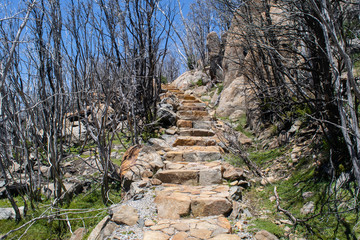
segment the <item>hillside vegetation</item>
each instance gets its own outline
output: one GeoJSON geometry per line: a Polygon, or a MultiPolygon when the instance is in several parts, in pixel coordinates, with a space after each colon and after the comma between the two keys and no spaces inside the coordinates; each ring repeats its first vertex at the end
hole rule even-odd
{"type": "MultiPolygon", "coordinates": [[[[163,216],[159,194],[174,178],[159,180],[160,172],[183,169],[188,163],[169,165],[169,159],[186,162],[182,150],[198,171],[203,168],[218,177],[216,184],[222,185],[226,197],[220,200],[230,205],[218,220],[227,234],[237,237],[263,239],[258,234],[265,229],[269,239],[359,239],[360,134],[359,121],[360,88],[359,84],[360,62],[360,2],[353,0],[315,0],[293,1],[278,0],[252,1],[230,0],[195,0],[185,9],[183,1],[143,0],[102,0],[96,1],[27,0],[18,2],[6,1],[0,6],[0,238],[45,239],[68,239],[78,231],[80,238],[90,238],[97,230],[104,239],[119,230],[119,236],[146,236],[140,229],[160,226],[157,215],[163,216]],[[145,212],[132,228],[114,218],[126,202],[140,206],[145,212]],[[238,178],[224,177],[227,170],[234,173],[238,178]]],[[[200,217],[190,210],[184,214],[179,214],[180,221],[200,217]]],[[[192,179],[197,191],[207,182],[192,179]]],[[[168,239],[178,233],[166,227],[168,239]]]]}

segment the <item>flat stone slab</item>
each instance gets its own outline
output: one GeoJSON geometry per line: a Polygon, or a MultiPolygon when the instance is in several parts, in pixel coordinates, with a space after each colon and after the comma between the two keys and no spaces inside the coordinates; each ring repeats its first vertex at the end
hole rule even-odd
{"type": "Polygon", "coordinates": [[[226,185],[200,186],[192,186],[169,184],[163,184],[164,189],[156,192],[155,202],[157,206],[158,214],[158,218],[173,219],[178,219],[181,217],[189,216],[194,217],[210,216],[227,215],[232,209],[232,203],[230,200],[229,187],[226,185]]]}
{"type": "Polygon", "coordinates": [[[222,159],[222,155],[224,152],[222,148],[218,146],[181,146],[174,148],[166,153],[165,155],[165,159],[166,161],[177,162],[191,162],[200,161],[198,162],[205,161],[214,161],[222,159]]]}
{"type": "Polygon", "coordinates": [[[182,100],[184,100],[195,101],[193,100],[199,101],[196,97],[191,95],[185,94],[180,94],[176,96],[178,97],[178,98],[182,100]]]}
{"type": "Polygon", "coordinates": [[[178,120],[176,125],[177,125],[178,128],[192,128],[193,126],[193,121],[191,120],[178,120]]]}
{"type": "Polygon", "coordinates": [[[185,107],[189,106],[194,107],[206,107],[207,105],[205,103],[201,102],[195,102],[191,101],[185,102],[184,101],[180,104],[185,107]]]}
{"type": "Polygon", "coordinates": [[[193,110],[195,111],[189,110],[185,110],[181,111],[178,111],[177,114],[178,119],[189,120],[211,120],[211,117],[210,117],[208,112],[206,111],[199,111],[193,110]]]}
{"type": "Polygon", "coordinates": [[[196,129],[193,128],[189,129],[180,129],[179,131],[179,135],[182,136],[214,136],[215,134],[215,132],[210,129],[196,129]]]}
{"type": "Polygon", "coordinates": [[[163,183],[187,184],[188,185],[197,185],[204,186],[222,183],[222,168],[221,161],[205,162],[201,163],[197,162],[171,162],[165,161],[165,170],[158,173],[153,177],[159,179],[163,183]]]}
{"type": "Polygon", "coordinates": [[[204,121],[198,120],[200,121],[193,121],[193,127],[191,128],[198,129],[212,129],[213,125],[214,124],[210,121],[204,121]]]}
{"type": "Polygon", "coordinates": [[[204,106],[183,106],[185,105],[181,106],[177,109],[179,110],[184,111],[205,111],[206,109],[206,107],[204,106]]]}
{"type": "Polygon", "coordinates": [[[198,182],[199,174],[199,170],[164,170],[158,173],[153,177],[160,180],[164,183],[184,184],[197,184],[198,182]]]}
{"type": "MultiPolygon", "coordinates": [[[[231,235],[232,228],[230,223],[225,217],[221,216],[212,216],[210,217],[205,217],[197,219],[184,219],[176,220],[166,219],[158,221],[154,221],[155,225],[152,226],[146,229],[146,234],[143,236],[159,236],[164,237],[170,239],[178,240],[193,239],[209,239],[226,234],[231,235]]],[[[237,236],[236,233],[232,235],[237,236]]]]}
{"type": "Polygon", "coordinates": [[[193,100],[181,100],[180,103],[183,104],[188,104],[191,103],[189,104],[194,103],[202,103],[202,101],[197,99],[193,100]]]}
{"type": "Polygon", "coordinates": [[[217,143],[215,138],[213,137],[205,137],[187,136],[179,136],[175,141],[173,144],[173,147],[180,146],[215,146],[217,143]]]}

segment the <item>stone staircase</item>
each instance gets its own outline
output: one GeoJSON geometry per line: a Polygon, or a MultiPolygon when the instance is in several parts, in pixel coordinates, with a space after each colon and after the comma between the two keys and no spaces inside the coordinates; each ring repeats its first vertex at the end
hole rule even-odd
{"type": "MultiPolygon", "coordinates": [[[[236,218],[240,215],[242,186],[247,184],[243,170],[232,166],[223,160],[224,151],[220,146],[220,142],[215,133],[215,125],[222,125],[213,120],[206,109],[207,105],[192,95],[188,95],[170,85],[162,86],[166,92],[165,96],[175,96],[180,103],[176,110],[177,119],[176,128],[172,128],[169,134],[161,137],[165,140],[154,139],[152,143],[162,141],[156,148],[156,155],[161,156],[161,162],[155,169],[143,170],[154,163],[140,165],[139,156],[137,165],[132,162],[128,163],[132,172],[138,172],[139,178],[131,176],[130,199],[121,204],[120,212],[118,204],[113,210],[114,215],[106,220],[112,224],[96,227],[102,229],[97,235],[92,232],[90,239],[122,239],[165,240],[198,240],[202,239],[225,240],[253,239],[251,234],[243,229],[243,220],[236,218]],[[127,223],[129,219],[134,219],[131,224],[127,223]],[[137,212],[138,216],[133,215],[137,212]]],[[[145,155],[143,163],[149,157],[145,155]]]]}
{"type": "Polygon", "coordinates": [[[238,188],[232,189],[223,179],[226,170],[236,172],[241,179],[241,172],[222,162],[223,149],[218,145],[219,141],[215,135],[212,119],[206,108],[206,104],[193,96],[185,94],[181,91],[170,86],[163,87],[170,93],[176,95],[181,102],[177,112],[177,119],[178,134],[171,148],[164,153],[165,166],[163,170],[157,172],[154,177],[162,181],[162,189],[156,190],[155,202],[159,221],[150,224],[149,230],[144,233],[144,240],[165,239],[179,240],[214,239],[226,240],[231,239],[241,239],[239,235],[234,233],[231,224],[227,218],[233,210],[234,198],[242,196],[238,188]]]}

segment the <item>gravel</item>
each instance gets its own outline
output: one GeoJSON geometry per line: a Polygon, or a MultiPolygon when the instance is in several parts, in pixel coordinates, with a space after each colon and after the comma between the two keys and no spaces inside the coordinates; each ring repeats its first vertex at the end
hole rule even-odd
{"type": "Polygon", "coordinates": [[[155,190],[150,188],[145,188],[145,192],[142,199],[136,200],[127,200],[124,204],[131,206],[138,210],[139,218],[138,223],[133,226],[121,225],[116,229],[112,235],[107,238],[108,239],[133,240],[138,239],[143,239],[144,227],[144,222],[149,219],[150,220],[155,218],[157,214],[156,213],[156,205],[154,202],[155,190]]]}

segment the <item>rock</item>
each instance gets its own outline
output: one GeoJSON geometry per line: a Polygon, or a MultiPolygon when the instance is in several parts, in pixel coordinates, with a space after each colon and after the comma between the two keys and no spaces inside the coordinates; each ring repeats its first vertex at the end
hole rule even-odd
{"type": "Polygon", "coordinates": [[[145,170],[142,175],[143,180],[145,177],[145,179],[150,178],[153,176],[153,172],[149,170],[145,170]]]}
{"type": "Polygon", "coordinates": [[[243,231],[244,229],[243,225],[239,220],[235,225],[235,227],[237,227],[239,231],[243,231]]]}
{"type": "Polygon", "coordinates": [[[163,104],[170,104],[172,106],[172,110],[175,111],[178,109],[179,105],[180,105],[179,100],[176,96],[170,93],[170,94],[166,95],[168,96],[162,99],[161,100],[160,104],[162,105],[163,104]]]}
{"type": "Polygon", "coordinates": [[[237,201],[243,200],[242,199],[242,192],[241,187],[237,186],[232,186],[229,191],[229,195],[230,195],[232,200],[237,201]]]}
{"type": "Polygon", "coordinates": [[[176,120],[177,118],[176,113],[169,109],[168,108],[160,107],[157,112],[157,117],[158,115],[159,120],[158,120],[160,124],[164,127],[174,126],[176,124],[176,120]]]}
{"type": "Polygon", "coordinates": [[[287,132],[289,133],[293,133],[297,132],[300,128],[302,124],[303,123],[299,120],[296,120],[292,126],[291,127],[289,131],[287,132]]]}
{"type": "Polygon", "coordinates": [[[274,196],[272,196],[268,199],[272,202],[274,202],[276,199],[276,197],[274,196]]]}
{"type": "Polygon", "coordinates": [[[136,180],[140,180],[141,179],[141,175],[139,176],[135,174],[132,170],[132,168],[136,165],[138,156],[143,146],[137,145],[130,147],[124,154],[122,159],[122,163],[120,167],[120,176],[122,179],[122,186],[124,187],[125,191],[128,191],[132,182],[136,180]]]}
{"type": "Polygon", "coordinates": [[[212,128],[212,124],[214,124],[210,121],[194,121],[193,124],[193,128],[196,129],[210,129],[212,128]]]}
{"type": "Polygon", "coordinates": [[[154,178],[152,179],[151,179],[150,183],[153,185],[161,185],[162,183],[162,181],[158,179],[154,178]]]}
{"type": "Polygon", "coordinates": [[[130,198],[135,197],[136,199],[140,199],[142,198],[145,191],[145,190],[142,188],[147,186],[146,181],[144,186],[143,187],[144,181],[140,181],[138,182],[132,182],[130,186],[129,195],[130,198]]]}
{"type": "Polygon", "coordinates": [[[177,131],[173,129],[167,129],[166,128],[165,133],[171,135],[175,135],[177,131]]]}
{"type": "MultiPolygon", "coordinates": [[[[222,159],[221,152],[216,150],[208,151],[205,148],[204,151],[200,151],[200,148],[199,151],[183,152],[182,156],[184,160],[184,161],[189,162],[211,161],[216,161],[222,159]]],[[[180,161],[182,160],[181,158],[180,161]]]]}
{"type": "Polygon", "coordinates": [[[202,239],[206,239],[210,238],[210,237],[212,233],[212,231],[205,229],[190,229],[190,235],[194,237],[202,239]]]}
{"type": "Polygon", "coordinates": [[[238,141],[243,145],[251,145],[252,143],[252,139],[248,137],[244,134],[240,132],[239,134],[238,132],[238,141]]]}
{"type": "Polygon", "coordinates": [[[198,170],[165,170],[163,171],[155,173],[157,174],[153,177],[160,180],[164,183],[184,184],[198,184],[199,172],[198,170]]]}
{"type": "Polygon", "coordinates": [[[293,225],[293,223],[289,220],[280,220],[280,223],[284,224],[293,225]]]}
{"type": "Polygon", "coordinates": [[[151,227],[149,228],[154,231],[161,230],[168,228],[170,225],[168,224],[158,224],[160,225],[155,225],[151,227]]]}
{"type": "Polygon", "coordinates": [[[189,231],[190,229],[189,224],[183,223],[176,223],[178,224],[174,224],[173,227],[178,231],[189,231]]]}
{"type": "Polygon", "coordinates": [[[243,214],[248,218],[252,218],[253,216],[250,211],[249,211],[247,208],[243,210],[243,214]]]}
{"type": "Polygon", "coordinates": [[[162,232],[171,236],[175,234],[175,229],[171,227],[167,228],[166,228],[162,230],[162,232]]]}
{"type": "Polygon", "coordinates": [[[315,205],[314,202],[310,201],[311,202],[308,202],[301,208],[300,213],[304,215],[307,215],[311,213],[315,213],[314,212],[315,205]]]}
{"type": "Polygon", "coordinates": [[[150,227],[155,225],[155,222],[151,220],[147,219],[147,221],[146,219],[144,224],[146,227],[150,227]]]}
{"type": "Polygon", "coordinates": [[[219,99],[219,94],[217,89],[216,89],[214,94],[213,95],[211,99],[210,104],[214,106],[218,103],[219,99]]]}
{"type": "Polygon", "coordinates": [[[157,231],[148,231],[144,233],[144,235],[143,240],[167,240],[171,237],[170,236],[164,233],[157,231]]]}
{"type": "Polygon", "coordinates": [[[106,239],[106,237],[111,236],[109,235],[113,235],[112,234],[118,226],[117,224],[111,221],[109,221],[109,222],[102,231],[102,239],[106,239]]]}
{"type": "Polygon", "coordinates": [[[207,87],[205,86],[200,86],[195,88],[194,88],[192,92],[194,95],[199,97],[203,95],[207,92],[207,87]]]}
{"type": "Polygon", "coordinates": [[[210,102],[211,101],[211,97],[209,96],[202,96],[201,99],[203,101],[210,102]]]}
{"type": "Polygon", "coordinates": [[[219,226],[225,229],[229,232],[231,232],[231,225],[229,221],[229,220],[224,217],[220,216],[219,218],[218,216],[217,222],[219,226]]]}
{"type": "Polygon", "coordinates": [[[236,110],[235,112],[231,113],[231,115],[229,117],[230,120],[235,121],[239,120],[241,118],[246,115],[244,111],[242,110],[236,110]]]}
{"type": "Polygon", "coordinates": [[[239,236],[231,234],[222,234],[218,235],[208,240],[241,240],[241,238],[239,236]]]}
{"type": "MultiPolygon", "coordinates": [[[[13,208],[0,208],[0,220],[4,220],[15,219],[15,212],[13,208]]],[[[24,208],[25,207],[21,206],[19,207],[18,208],[21,216],[25,215],[24,214],[24,208]]]]}
{"type": "Polygon", "coordinates": [[[116,209],[112,218],[114,222],[118,223],[119,224],[125,224],[129,226],[132,226],[136,224],[139,219],[138,213],[136,209],[130,206],[126,205],[122,205],[122,206],[116,209]]]}
{"type": "Polygon", "coordinates": [[[183,136],[179,136],[175,141],[173,145],[173,147],[180,146],[216,146],[216,141],[214,138],[210,137],[203,137],[183,136]]]}
{"type": "Polygon", "coordinates": [[[184,73],[175,80],[172,83],[173,86],[181,90],[186,90],[195,85],[198,80],[201,79],[202,79],[202,83],[209,82],[209,77],[202,71],[192,70],[184,73]]]}
{"type": "Polygon", "coordinates": [[[152,138],[148,140],[148,142],[156,151],[163,150],[169,148],[170,148],[170,146],[165,140],[157,138],[152,138]]]}
{"type": "Polygon", "coordinates": [[[265,230],[264,230],[257,232],[254,237],[257,240],[278,240],[278,238],[276,236],[265,230]]]}
{"type": "Polygon", "coordinates": [[[80,143],[84,141],[85,141],[87,134],[87,130],[85,125],[80,122],[82,121],[78,121],[70,122],[67,118],[64,122],[63,135],[71,137],[71,141],[74,143],[80,143]]]}
{"type": "Polygon", "coordinates": [[[310,198],[314,196],[314,193],[312,192],[304,192],[302,195],[303,198],[305,199],[310,198]]]}
{"type": "Polygon", "coordinates": [[[210,67],[210,76],[212,80],[218,80],[222,79],[222,77],[219,66],[221,66],[222,58],[222,48],[220,40],[216,32],[210,32],[207,36],[207,44],[206,44],[208,51],[210,67]]]}
{"type": "Polygon", "coordinates": [[[229,165],[225,167],[225,170],[223,174],[223,178],[228,180],[231,181],[239,180],[243,178],[243,170],[239,168],[236,168],[230,165],[229,167],[229,165]]]}
{"type": "Polygon", "coordinates": [[[232,206],[231,202],[226,199],[222,198],[212,198],[200,197],[196,199],[194,199],[191,203],[191,208],[192,212],[195,217],[205,216],[220,215],[225,215],[231,211],[232,207],[232,206]]]}
{"type": "Polygon", "coordinates": [[[182,216],[185,216],[189,215],[190,211],[190,207],[191,201],[190,197],[184,194],[177,193],[173,193],[173,194],[169,196],[163,195],[157,195],[154,201],[156,203],[158,212],[158,218],[173,219],[179,219],[181,215],[182,216]]]}
{"type": "Polygon", "coordinates": [[[276,180],[274,177],[270,176],[271,177],[263,178],[262,177],[260,184],[264,186],[268,184],[272,184],[277,181],[276,180]]]}
{"type": "Polygon", "coordinates": [[[51,174],[50,169],[50,167],[46,166],[41,166],[40,169],[40,171],[44,177],[49,178],[50,178],[51,174]]]}
{"type": "Polygon", "coordinates": [[[214,170],[201,170],[199,173],[199,184],[203,186],[208,185],[219,184],[223,183],[222,182],[221,170],[220,169],[214,170]]]}
{"type": "Polygon", "coordinates": [[[74,231],[70,239],[68,240],[82,240],[87,231],[86,228],[78,228],[78,229],[74,231]]]}
{"type": "Polygon", "coordinates": [[[193,122],[190,120],[178,120],[177,123],[177,127],[180,128],[192,128],[193,126],[193,122]]]}
{"type": "Polygon", "coordinates": [[[250,87],[247,83],[244,76],[242,76],[235,79],[231,82],[229,86],[225,86],[221,94],[219,104],[216,112],[217,116],[224,117],[228,117],[236,111],[242,111],[244,115],[246,111],[246,102],[248,98],[247,95],[251,93],[250,87]]]}
{"type": "Polygon", "coordinates": [[[110,220],[110,218],[111,217],[107,216],[103,218],[92,231],[89,236],[88,239],[89,240],[95,240],[102,239],[102,231],[106,226],[110,220]]]}
{"type": "Polygon", "coordinates": [[[172,240],[186,240],[188,236],[189,235],[185,232],[179,232],[173,236],[172,240]]]}

